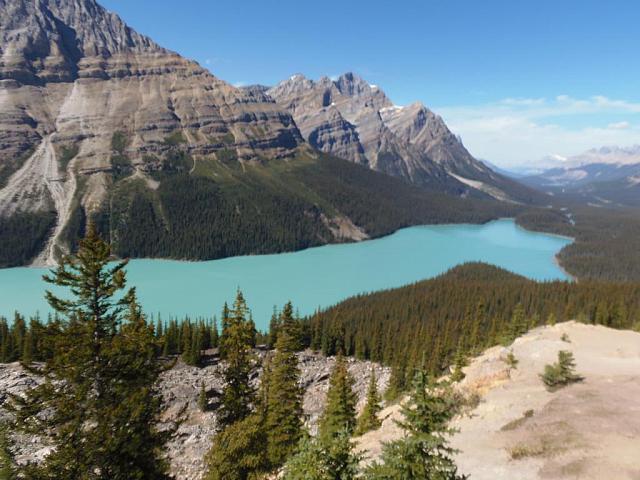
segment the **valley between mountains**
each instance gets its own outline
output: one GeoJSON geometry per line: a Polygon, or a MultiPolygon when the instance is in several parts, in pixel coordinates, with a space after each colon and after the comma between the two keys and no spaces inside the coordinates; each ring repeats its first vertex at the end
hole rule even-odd
{"type": "Polygon", "coordinates": [[[543,204],[544,196],[493,171],[473,157],[440,118],[421,104],[395,107],[380,88],[349,72],[335,81],[323,78],[315,82],[297,74],[273,87],[234,88],[205,69],[139,34],[92,0],[45,1],[5,0],[1,4],[0,51],[0,266],[47,265],[74,250],[88,219],[92,219],[120,257],[160,257],[202,259],[293,250],[327,243],[358,240],[386,234],[405,226],[428,223],[482,222],[503,216],[513,216],[523,204],[543,204]]]}

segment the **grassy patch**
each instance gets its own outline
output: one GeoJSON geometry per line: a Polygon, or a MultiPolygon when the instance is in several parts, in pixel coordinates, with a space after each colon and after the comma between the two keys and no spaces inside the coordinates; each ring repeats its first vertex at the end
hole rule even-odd
{"type": "Polygon", "coordinates": [[[220,138],[219,141],[226,145],[231,145],[235,144],[236,140],[234,135],[230,132],[228,132],[220,138]]]}
{"type": "Polygon", "coordinates": [[[501,427],[500,431],[511,431],[516,429],[523,425],[529,419],[533,417],[534,411],[532,410],[528,410],[523,413],[522,417],[509,422],[501,427]]]}
{"type": "Polygon", "coordinates": [[[60,150],[58,158],[60,168],[64,172],[67,168],[69,164],[77,155],[79,151],[79,146],[76,144],[69,145],[63,145],[60,150]]]}
{"type": "Polygon", "coordinates": [[[227,163],[236,162],[238,159],[236,151],[233,149],[229,149],[225,148],[216,152],[216,157],[220,162],[227,163]]]}
{"type": "Polygon", "coordinates": [[[509,454],[512,460],[518,460],[526,458],[537,457],[548,455],[555,450],[548,441],[540,441],[532,444],[524,443],[524,442],[516,444],[509,449],[509,454]]]}
{"type": "Polygon", "coordinates": [[[111,143],[112,150],[122,155],[128,144],[129,140],[127,136],[124,132],[120,131],[115,131],[112,136],[111,143]]]}
{"type": "Polygon", "coordinates": [[[165,137],[164,142],[162,142],[166,145],[171,146],[176,146],[187,143],[186,139],[183,134],[183,132],[178,130],[165,137]]]}

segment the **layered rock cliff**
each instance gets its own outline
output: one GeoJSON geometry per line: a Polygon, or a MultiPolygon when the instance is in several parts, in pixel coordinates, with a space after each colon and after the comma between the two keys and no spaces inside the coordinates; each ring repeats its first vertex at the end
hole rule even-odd
{"type": "Polygon", "coordinates": [[[292,118],[264,94],[239,90],[213,76],[199,65],[161,47],[148,38],[132,30],[116,15],[106,11],[93,0],[0,0],[0,165],[0,215],[55,209],[58,219],[53,239],[60,235],[68,217],[74,197],[87,209],[95,209],[106,200],[114,169],[146,172],[167,169],[167,162],[162,159],[170,149],[180,145],[190,155],[222,156],[248,162],[291,156],[300,143],[301,138],[292,118]]]}
{"type": "Polygon", "coordinates": [[[275,101],[291,113],[304,138],[315,148],[394,176],[402,177],[416,184],[461,195],[487,196],[509,201],[530,201],[534,195],[513,181],[494,172],[470,154],[459,139],[448,128],[442,118],[418,102],[405,107],[395,106],[378,86],[372,85],[353,73],[347,73],[334,80],[324,77],[314,81],[297,74],[266,91],[275,101]]]}

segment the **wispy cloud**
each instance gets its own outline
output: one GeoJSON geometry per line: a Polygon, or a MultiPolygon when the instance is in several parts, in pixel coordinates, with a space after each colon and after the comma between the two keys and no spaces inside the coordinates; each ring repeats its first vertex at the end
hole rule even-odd
{"type": "Polygon", "coordinates": [[[535,163],[550,155],[572,156],[590,148],[606,145],[624,145],[636,144],[640,139],[640,104],[599,95],[586,98],[575,98],[568,95],[559,95],[554,98],[507,98],[494,102],[480,105],[444,107],[438,110],[454,132],[462,136],[463,140],[472,153],[478,157],[485,158],[502,166],[516,166],[535,163]]]}
{"type": "Polygon", "coordinates": [[[631,127],[631,124],[627,121],[622,121],[620,122],[616,122],[608,124],[607,128],[612,129],[627,129],[631,127]]]}

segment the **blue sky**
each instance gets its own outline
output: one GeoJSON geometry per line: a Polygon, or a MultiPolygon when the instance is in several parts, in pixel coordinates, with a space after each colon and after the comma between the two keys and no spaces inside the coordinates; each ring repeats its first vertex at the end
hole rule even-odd
{"type": "Polygon", "coordinates": [[[504,166],[535,162],[550,154],[567,156],[598,145],[640,143],[640,27],[640,2],[629,0],[554,0],[519,1],[511,0],[339,1],[307,2],[299,0],[225,1],[185,0],[101,0],[105,7],[120,14],[131,26],[165,46],[201,63],[220,78],[236,85],[254,83],[272,84],[297,72],[314,78],[353,70],[383,89],[395,103],[402,105],[418,100],[442,115],[456,133],[460,134],[473,154],[504,166]]]}

